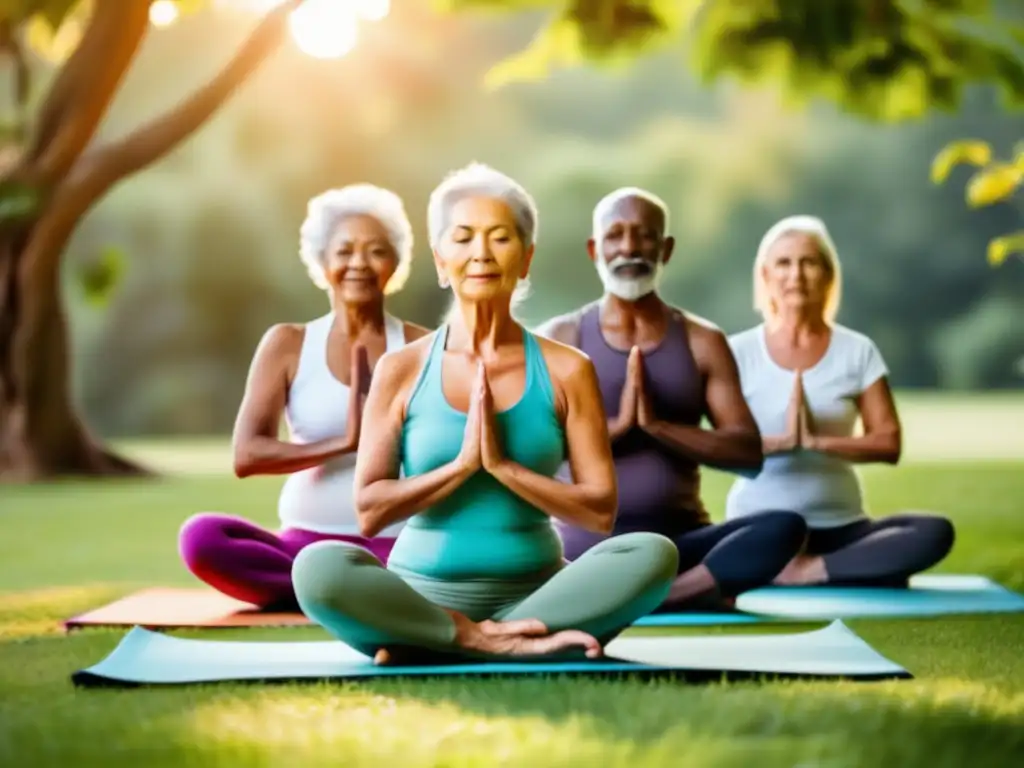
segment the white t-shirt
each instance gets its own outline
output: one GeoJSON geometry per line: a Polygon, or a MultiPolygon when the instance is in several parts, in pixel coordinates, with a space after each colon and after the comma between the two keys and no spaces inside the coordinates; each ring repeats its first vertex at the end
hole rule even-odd
{"type": "MultiPolygon", "coordinates": [[[[841,458],[812,451],[799,450],[766,457],[762,471],[756,477],[739,479],[731,488],[726,503],[726,519],[772,510],[795,511],[803,515],[811,528],[831,528],[851,523],[866,516],[859,477],[851,463],[841,458]]],[[[822,359],[803,374],[805,399],[817,435],[851,436],[859,419],[859,413],[855,398],[889,372],[876,345],[864,335],[839,325],[834,325],[829,345],[822,359]]],[[[787,431],[787,412],[796,374],[777,365],[768,354],[764,324],[731,336],[729,341],[739,369],[743,394],[763,435],[781,435],[787,431]]]]}

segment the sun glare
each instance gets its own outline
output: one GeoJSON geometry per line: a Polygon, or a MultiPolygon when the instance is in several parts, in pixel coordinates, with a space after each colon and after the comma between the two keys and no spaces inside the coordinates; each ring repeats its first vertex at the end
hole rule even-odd
{"type": "Polygon", "coordinates": [[[390,12],[390,0],[357,0],[356,4],[357,8],[357,14],[362,18],[369,21],[379,21],[384,19],[390,12]]]}
{"type": "MultiPolygon", "coordinates": [[[[347,3],[336,0],[307,0],[304,4],[290,14],[289,21],[290,32],[298,47],[305,53],[313,57],[326,59],[344,56],[354,47],[357,41],[358,23],[357,12],[347,3]]],[[[375,0],[379,4],[387,0],[375,0]]]]}
{"type": "Polygon", "coordinates": [[[157,0],[150,5],[149,12],[150,22],[157,27],[164,27],[169,25],[177,20],[179,13],[178,9],[175,3],[170,0],[157,0]]]}

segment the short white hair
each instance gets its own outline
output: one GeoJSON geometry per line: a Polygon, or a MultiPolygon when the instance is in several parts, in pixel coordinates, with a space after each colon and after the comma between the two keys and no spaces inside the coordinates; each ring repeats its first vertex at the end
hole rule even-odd
{"type": "Polygon", "coordinates": [[[623,187],[613,191],[601,199],[594,208],[592,219],[592,230],[594,238],[598,239],[603,233],[603,221],[614,207],[620,202],[627,199],[639,199],[658,209],[662,215],[664,224],[663,235],[667,235],[669,231],[669,208],[662,198],[651,192],[637,187],[623,187]]]}
{"type": "Polygon", "coordinates": [[[397,268],[385,287],[385,294],[395,293],[403,287],[410,273],[414,241],[413,230],[401,198],[392,191],[369,184],[355,184],[329,190],[311,199],[307,207],[307,215],[300,229],[300,256],[315,284],[326,291],[329,287],[325,273],[326,249],[335,230],[342,221],[352,216],[365,215],[376,219],[384,228],[397,256],[397,268]]]}
{"type": "Polygon", "coordinates": [[[782,219],[771,227],[764,235],[758,248],[753,267],[754,309],[767,319],[774,317],[777,312],[770,299],[764,274],[764,267],[771,249],[784,235],[799,234],[811,237],[816,244],[819,254],[826,268],[831,273],[831,279],[824,303],[824,319],[829,323],[833,323],[840,307],[842,290],[841,267],[837,250],[826,226],[822,219],[808,215],[796,215],[782,219]]]}
{"type": "MultiPolygon", "coordinates": [[[[516,223],[517,232],[525,247],[533,246],[536,242],[539,222],[537,207],[533,198],[524,187],[507,175],[485,164],[474,162],[447,175],[431,194],[428,205],[428,232],[431,245],[435,250],[450,225],[449,216],[451,209],[460,201],[469,197],[484,197],[502,200],[511,210],[516,223]]],[[[519,280],[512,298],[512,305],[516,306],[525,299],[529,291],[529,278],[519,280]]],[[[451,319],[454,304],[446,315],[451,319]]]]}

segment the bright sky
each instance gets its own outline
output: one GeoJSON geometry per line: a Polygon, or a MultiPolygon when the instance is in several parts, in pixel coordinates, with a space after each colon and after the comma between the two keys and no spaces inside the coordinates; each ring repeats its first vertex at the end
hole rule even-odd
{"type": "MultiPolygon", "coordinates": [[[[360,20],[379,21],[386,17],[390,10],[390,0],[307,0],[300,8],[292,13],[289,19],[290,32],[296,44],[304,53],[317,58],[338,58],[349,52],[357,43],[360,20]]],[[[174,0],[155,0],[150,7],[150,19],[154,26],[163,27],[173,24],[177,20],[179,12],[174,0]]],[[[217,0],[215,5],[250,10],[255,14],[262,13],[279,4],[282,0],[217,0]]]]}

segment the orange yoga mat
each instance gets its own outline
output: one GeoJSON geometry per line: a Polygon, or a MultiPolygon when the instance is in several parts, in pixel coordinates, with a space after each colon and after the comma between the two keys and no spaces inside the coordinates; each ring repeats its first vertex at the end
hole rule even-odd
{"type": "Polygon", "coordinates": [[[277,613],[260,611],[256,606],[233,599],[210,589],[200,588],[151,588],[139,591],[106,605],[63,621],[65,629],[69,631],[88,626],[141,626],[147,628],[223,627],[258,627],[303,626],[312,623],[300,612],[277,613]]]}

